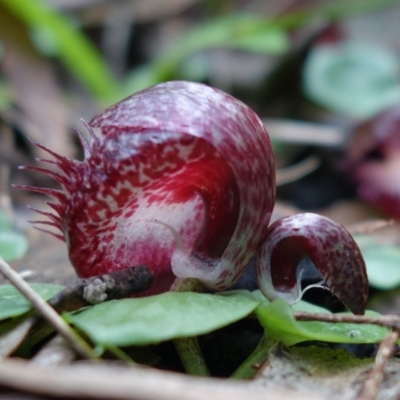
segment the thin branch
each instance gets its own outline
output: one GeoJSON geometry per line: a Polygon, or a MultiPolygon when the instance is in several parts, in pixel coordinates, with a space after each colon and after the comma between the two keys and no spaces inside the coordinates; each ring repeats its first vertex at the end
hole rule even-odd
{"type": "Polygon", "coordinates": [[[387,363],[390,358],[393,354],[395,347],[396,343],[400,336],[398,331],[394,331],[389,333],[386,337],[380,344],[375,360],[375,364],[368,377],[360,393],[359,398],[365,400],[375,400],[378,394],[380,385],[383,380],[384,370],[387,363]]]}
{"type": "Polygon", "coordinates": [[[363,221],[363,222],[352,225],[346,229],[353,235],[361,235],[374,233],[377,231],[385,229],[394,225],[394,220],[375,219],[377,220],[375,220],[363,221]]]}
{"type": "Polygon", "coordinates": [[[396,330],[400,329],[400,316],[392,315],[388,315],[375,317],[367,316],[354,315],[340,314],[325,314],[301,312],[295,312],[294,315],[296,320],[305,321],[313,321],[336,322],[348,323],[363,324],[372,324],[386,327],[396,329],[396,330]]]}
{"type": "Polygon", "coordinates": [[[28,334],[32,327],[33,327],[36,320],[34,317],[27,317],[25,316],[21,318],[16,318],[7,323],[3,324],[2,327],[6,329],[6,333],[3,333],[0,338],[0,360],[11,355],[20,345],[28,334]]]}
{"type": "Polygon", "coordinates": [[[86,342],[78,335],[70,327],[57,313],[54,309],[41,298],[4,260],[0,256],[0,273],[14,285],[31,303],[36,309],[73,347],[82,357],[90,359],[98,359],[98,357],[86,342]]]}
{"type": "Polygon", "coordinates": [[[346,132],[343,128],[331,125],[283,119],[267,119],[262,120],[269,133],[271,138],[284,142],[306,144],[322,146],[337,147],[343,146],[346,140],[346,132]]]}
{"type": "Polygon", "coordinates": [[[31,364],[37,365],[51,367],[58,365],[71,364],[76,358],[76,352],[74,352],[69,343],[66,342],[64,338],[57,334],[54,338],[49,341],[46,345],[41,348],[31,360],[31,364]]]}
{"type": "Polygon", "coordinates": [[[276,171],[276,182],[277,186],[284,185],[298,180],[304,177],[313,172],[318,168],[319,168],[322,162],[321,162],[320,158],[314,155],[312,155],[301,161],[296,164],[283,168],[276,171]]]}
{"type": "MultiPolygon", "coordinates": [[[[290,388],[275,389],[272,393],[267,393],[263,387],[252,386],[247,382],[228,381],[215,378],[200,378],[151,368],[137,367],[124,368],[119,363],[115,365],[111,364],[93,363],[89,365],[85,363],[77,363],[72,366],[57,366],[50,368],[45,368],[15,359],[5,359],[0,364],[0,386],[34,394],[38,396],[51,396],[59,398],[90,399],[103,399],[126,400],[130,399],[153,400],[157,399],[170,400],[241,400],[245,399],[258,400],[292,400],[294,396],[290,388]]],[[[327,398],[317,393],[313,396],[313,400],[320,400],[327,398]]],[[[298,394],[299,399],[305,400],[310,398],[298,394]]]]}

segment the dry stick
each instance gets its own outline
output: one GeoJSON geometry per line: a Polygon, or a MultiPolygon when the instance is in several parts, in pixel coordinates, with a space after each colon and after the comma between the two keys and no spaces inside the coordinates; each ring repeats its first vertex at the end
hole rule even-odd
{"type": "Polygon", "coordinates": [[[394,315],[389,315],[374,317],[355,315],[329,314],[300,312],[295,312],[294,315],[296,320],[305,321],[313,321],[336,322],[352,323],[361,324],[372,324],[392,328],[396,330],[400,330],[400,316],[394,315]]]}
{"type": "Polygon", "coordinates": [[[301,312],[297,312],[293,314],[297,320],[310,321],[338,322],[381,325],[380,326],[394,329],[394,331],[388,333],[385,339],[380,344],[375,360],[375,364],[359,395],[359,398],[365,400],[375,400],[378,394],[380,385],[383,379],[384,369],[389,359],[392,355],[394,351],[396,343],[400,336],[400,317],[395,315],[389,315],[377,317],[373,317],[354,315],[322,314],[301,312]]]}
{"type": "MultiPolygon", "coordinates": [[[[7,359],[0,363],[0,386],[34,394],[40,399],[48,395],[52,398],[85,399],[96,399],[131,400],[135,399],[148,400],[241,400],[245,399],[258,400],[293,400],[294,396],[293,392],[288,389],[277,389],[269,393],[261,386],[251,386],[246,382],[228,382],[221,379],[202,379],[172,372],[156,370],[155,368],[124,368],[120,365],[97,363],[77,363],[72,366],[62,366],[47,368],[32,366],[28,363],[17,359],[7,359]]],[[[306,396],[301,394],[296,394],[296,400],[322,400],[327,398],[320,395],[306,396]]]]}
{"type": "Polygon", "coordinates": [[[90,359],[98,359],[97,355],[83,339],[73,331],[51,306],[44,301],[13,269],[0,257],[0,273],[14,285],[31,303],[42,316],[65,338],[82,357],[90,359]]]}
{"type": "MultiPolygon", "coordinates": [[[[129,267],[122,270],[114,271],[109,274],[100,275],[85,279],[78,279],[53,296],[49,303],[58,313],[65,311],[72,311],[105,301],[129,297],[134,294],[151,288],[154,278],[154,274],[145,264],[133,267],[129,267]]],[[[7,356],[13,352],[30,332],[34,331],[35,342],[49,333],[48,329],[49,325],[42,325],[43,319],[40,315],[35,315],[0,337],[0,358],[7,356]]]]}
{"type": "Polygon", "coordinates": [[[399,338],[399,331],[394,331],[389,333],[386,337],[380,344],[375,360],[375,364],[368,377],[359,395],[359,398],[365,400],[375,400],[378,394],[380,385],[383,379],[384,369],[389,359],[392,355],[394,351],[396,342],[399,338]]]}
{"type": "Polygon", "coordinates": [[[130,267],[107,274],[100,275],[84,279],[78,279],[74,282],[55,295],[49,302],[52,307],[59,312],[66,311],[73,311],[83,307],[104,302],[110,300],[125,298],[148,289],[151,287],[154,280],[154,273],[145,265],[143,264],[138,266],[130,267]]]}
{"type": "Polygon", "coordinates": [[[353,235],[362,235],[374,233],[377,231],[385,229],[390,227],[394,225],[394,220],[390,220],[378,219],[377,220],[373,220],[363,221],[364,222],[354,224],[347,228],[349,232],[353,235]]]}
{"type": "Polygon", "coordinates": [[[34,365],[47,366],[52,366],[68,364],[72,363],[76,358],[76,353],[71,347],[65,340],[64,338],[59,335],[57,335],[52,339],[36,353],[34,357],[29,362],[34,365]]]}
{"type": "Polygon", "coordinates": [[[312,155],[301,161],[296,164],[283,168],[276,171],[276,185],[280,186],[296,181],[313,172],[318,168],[319,168],[322,162],[319,157],[312,155]]]}
{"type": "Polygon", "coordinates": [[[3,327],[8,325],[8,324],[14,327],[12,330],[8,331],[7,327],[7,332],[2,334],[0,338],[0,360],[11,355],[20,345],[26,337],[34,325],[36,320],[35,317],[24,317],[20,318],[16,318],[8,323],[3,324],[3,327]],[[25,320],[21,318],[26,318],[25,320]]]}

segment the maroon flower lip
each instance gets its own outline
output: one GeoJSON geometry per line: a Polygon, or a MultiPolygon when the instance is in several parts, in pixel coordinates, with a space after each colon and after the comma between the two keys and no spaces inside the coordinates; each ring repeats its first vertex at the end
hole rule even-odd
{"type": "Polygon", "coordinates": [[[80,136],[86,158],[81,162],[63,157],[39,145],[53,156],[55,160],[41,160],[57,165],[60,174],[37,167],[28,168],[50,175],[62,185],[62,190],[30,187],[25,188],[52,196],[57,202],[49,203],[56,213],[42,213],[51,220],[43,223],[55,226],[63,234],[56,236],[66,241],[71,262],[79,276],[86,277],[105,273],[144,263],[155,273],[154,287],[144,295],[168,290],[176,277],[197,279],[212,290],[226,290],[237,281],[253,256],[259,252],[260,288],[269,298],[284,297],[291,302],[297,301],[296,263],[303,255],[323,263],[330,257],[337,257],[341,247],[350,255],[345,267],[336,264],[318,265],[329,287],[353,312],[363,313],[368,289],[365,268],[356,244],[345,235],[338,224],[313,214],[295,219],[284,219],[268,228],[275,197],[275,177],[274,160],[268,134],[257,115],[245,104],[225,93],[198,83],[174,81],[161,84],[134,94],[96,116],[86,126],[92,139],[89,144],[80,136]],[[297,222],[305,222],[310,238],[306,240],[299,237],[297,222]],[[326,230],[337,234],[328,238],[326,230]],[[283,231],[286,237],[277,241],[283,231]],[[346,293],[357,289],[354,296],[346,293]],[[313,239],[321,242],[311,245],[313,239]],[[264,265],[270,259],[270,267],[264,265]]]}

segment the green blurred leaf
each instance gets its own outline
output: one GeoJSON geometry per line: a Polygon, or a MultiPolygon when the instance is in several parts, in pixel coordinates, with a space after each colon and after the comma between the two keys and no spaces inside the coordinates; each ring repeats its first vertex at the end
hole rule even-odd
{"type": "Polygon", "coordinates": [[[219,18],[201,25],[188,32],[182,40],[176,43],[165,51],[159,58],[146,67],[133,71],[128,78],[125,86],[127,95],[154,84],[170,79],[174,73],[188,57],[202,50],[219,47],[232,48],[271,54],[282,54],[289,49],[289,41],[284,30],[271,24],[269,19],[248,15],[236,15],[219,18]]]}
{"type": "Polygon", "coordinates": [[[0,0],[1,3],[5,6],[26,24],[32,32],[33,41],[48,55],[57,55],[71,72],[81,80],[96,96],[103,97],[111,97],[116,95],[117,91],[116,85],[106,65],[95,48],[85,36],[72,24],[70,20],[45,6],[41,0],[0,0]]]}
{"type": "MultiPolygon", "coordinates": [[[[343,323],[332,323],[316,321],[296,321],[291,308],[285,301],[278,299],[266,306],[256,308],[256,313],[265,330],[268,337],[275,339],[289,346],[305,341],[313,340],[337,343],[375,343],[384,338],[387,332],[385,328],[374,325],[370,325],[343,323]]],[[[367,315],[376,315],[376,313],[371,312],[367,312],[367,315]]]]}
{"type": "MultiPolygon", "coordinates": [[[[4,82],[0,80],[0,111],[6,110],[7,109],[11,106],[12,100],[12,94],[8,86],[4,82]]],[[[1,42],[0,44],[0,62],[1,60],[1,42]]],[[[1,220],[0,223],[1,225],[1,220]]]]}
{"type": "MultiPolygon", "coordinates": [[[[0,285],[0,320],[18,316],[23,314],[33,308],[31,304],[13,285],[0,285]]],[[[40,296],[46,300],[49,300],[55,294],[62,290],[64,287],[59,285],[34,283],[30,285],[40,296]]]]}
{"type": "Polygon", "coordinates": [[[332,111],[361,119],[366,119],[371,117],[388,107],[400,101],[399,66],[397,56],[383,49],[368,44],[354,43],[345,43],[337,45],[324,45],[316,46],[310,53],[305,64],[303,74],[304,91],[310,99],[332,111]]]}
{"type": "Polygon", "coordinates": [[[350,1],[346,0],[336,0],[336,1],[316,3],[317,5],[302,8],[301,11],[296,11],[292,13],[285,13],[281,16],[274,19],[274,23],[286,29],[290,29],[305,25],[317,21],[333,21],[362,13],[369,12],[399,3],[399,0],[354,0],[350,1]]]}
{"type": "Polygon", "coordinates": [[[126,299],[99,304],[75,314],[67,314],[65,318],[83,331],[97,344],[111,346],[148,345],[176,338],[200,335],[213,331],[243,318],[253,311],[259,303],[249,295],[238,293],[224,296],[186,292],[184,293],[169,292],[144,298],[126,299]]]}
{"type": "Polygon", "coordinates": [[[28,242],[25,236],[17,232],[9,231],[0,231],[0,255],[3,259],[7,261],[11,261],[20,258],[25,254],[28,249],[28,242]]]}
{"type": "MultiPolygon", "coordinates": [[[[176,43],[150,64],[133,71],[128,77],[124,86],[124,97],[144,88],[172,78],[174,73],[189,56],[204,49],[219,47],[227,47],[272,54],[284,54],[289,48],[290,44],[287,34],[287,30],[306,25],[317,20],[330,21],[363,12],[386,7],[399,2],[399,0],[354,0],[350,2],[346,0],[329,2],[290,13],[285,13],[272,19],[250,15],[224,16],[199,26],[187,33],[183,39],[176,43]]],[[[185,76],[191,77],[197,75],[184,68],[185,76]]]]}
{"type": "Polygon", "coordinates": [[[311,313],[326,313],[330,314],[331,312],[328,310],[322,307],[301,300],[297,303],[293,305],[292,306],[293,311],[299,311],[311,313]]]}
{"type": "Polygon", "coordinates": [[[384,244],[380,243],[377,239],[369,235],[357,235],[354,238],[359,246],[365,261],[370,285],[378,289],[387,290],[400,286],[400,248],[394,245],[384,244]]]}
{"type": "Polygon", "coordinates": [[[0,209],[0,232],[12,230],[12,221],[2,209],[0,209]]]}
{"type": "Polygon", "coordinates": [[[26,252],[28,248],[28,242],[25,236],[17,232],[13,231],[12,222],[5,212],[0,209],[0,255],[3,259],[7,261],[11,261],[19,258],[23,256],[26,252]]]}
{"type": "Polygon", "coordinates": [[[270,54],[282,54],[289,49],[289,44],[288,39],[283,30],[278,29],[274,28],[268,28],[270,29],[265,29],[261,32],[257,32],[248,36],[239,37],[239,38],[232,40],[231,46],[235,48],[252,52],[270,54]]]}

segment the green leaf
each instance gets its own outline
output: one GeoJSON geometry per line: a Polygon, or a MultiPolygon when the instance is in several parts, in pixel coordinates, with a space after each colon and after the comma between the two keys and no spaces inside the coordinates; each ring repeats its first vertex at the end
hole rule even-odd
{"type": "Polygon", "coordinates": [[[335,0],[337,1],[323,2],[319,2],[314,5],[308,7],[304,7],[299,11],[295,11],[291,13],[283,13],[283,15],[275,18],[274,23],[287,29],[292,29],[301,26],[307,25],[316,21],[333,21],[346,18],[346,17],[372,11],[393,5],[399,2],[399,0],[354,0],[350,1],[346,0],[335,0]]]}
{"type": "MultiPolygon", "coordinates": [[[[0,80],[0,111],[3,111],[11,107],[12,101],[12,91],[11,91],[6,83],[0,80]]],[[[0,43],[0,63],[1,61],[1,41],[0,43]]],[[[0,224],[1,226],[1,222],[0,220],[0,224]]],[[[0,212],[1,214],[1,209],[0,212]]]]}
{"type": "Polygon", "coordinates": [[[369,281],[372,286],[379,289],[386,290],[392,289],[400,286],[400,249],[398,246],[380,243],[377,239],[369,235],[358,235],[354,237],[362,253],[366,264],[369,281]]]}
{"type": "Polygon", "coordinates": [[[268,29],[266,28],[259,32],[255,32],[254,34],[248,35],[232,40],[231,45],[234,48],[256,53],[275,54],[283,54],[283,52],[287,51],[289,47],[289,43],[286,35],[285,35],[283,30],[270,27],[268,29]]]}
{"type": "Polygon", "coordinates": [[[23,256],[26,252],[28,248],[28,242],[25,236],[17,232],[13,232],[12,222],[5,212],[0,209],[0,255],[4,260],[9,261],[17,259],[23,256]]]}
{"type": "Polygon", "coordinates": [[[66,319],[83,331],[97,344],[111,346],[148,345],[172,339],[200,335],[213,331],[243,318],[253,311],[259,303],[249,295],[238,293],[225,296],[187,292],[168,292],[162,294],[143,298],[127,299],[105,302],[84,310],[75,314],[66,314],[66,319]]]}
{"type": "Polygon", "coordinates": [[[399,67],[396,55],[384,49],[367,44],[355,43],[348,42],[343,44],[335,45],[321,45],[314,48],[310,53],[305,64],[303,73],[304,89],[307,96],[319,104],[335,112],[361,119],[366,119],[371,117],[388,107],[400,101],[400,84],[398,76],[399,67]]]}
{"type": "Polygon", "coordinates": [[[12,222],[11,220],[4,211],[0,209],[0,232],[4,231],[8,231],[12,230],[12,222]]]}
{"type": "MultiPolygon", "coordinates": [[[[281,341],[287,346],[290,346],[300,342],[313,340],[337,343],[375,343],[385,337],[387,331],[385,328],[374,325],[355,324],[345,323],[335,323],[315,321],[295,321],[291,307],[284,301],[280,299],[274,301],[267,306],[257,308],[256,313],[265,330],[268,337],[281,341]]],[[[371,312],[367,312],[367,315],[376,315],[376,313],[371,312]]]]}
{"type": "Polygon", "coordinates": [[[28,248],[28,242],[25,236],[19,233],[11,231],[0,231],[0,256],[6,261],[11,261],[22,257],[26,252],[28,248]]]}
{"type": "Polygon", "coordinates": [[[292,306],[293,311],[299,311],[311,313],[326,313],[330,314],[331,312],[328,310],[322,307],[309,303],[305,301],[302,300],[297,303],[293,305],[292,306]]]}
{"type": "Polygon", "coordinates": [[[179,41],[166,50],[161,56],[148,66],[133,71],[126,81],[125,89],[127,95],[146,87],[172,78],[173,74],[188,57],[202,50],[219,47],[232,48],[271,54],[282,54],[289,49],[289,41],[286,32],[279,27],[273,26],[269,19],[248,15],[223,16],[209,22],[200,25],[188,33],[179,41]]]}
{"type": "MultiPolygon", "coordinates": [[[[31,304],[13,285],[0,285],[0,320],[18,316],[23,314],[33,308],[31,304]]],[[[64,288],[63,286],[51,284],[46,284],[32,283],[31,286],[43,299],[48,300],[64,288]]]]}
{"type": "Polygon", "coordinates": [[[117,88],[108,68],[95,48],[91,43],[74,25],[71,21],[62,15],[53,11],[45,5],[39,0],[0,0],[1,3],[5,6],[26,24],[32,32],[32,39],[46,55],[57,55],[70,71],[82,81],[96,96],[103,97],[110,97],[116,94],[117,88]]]}

